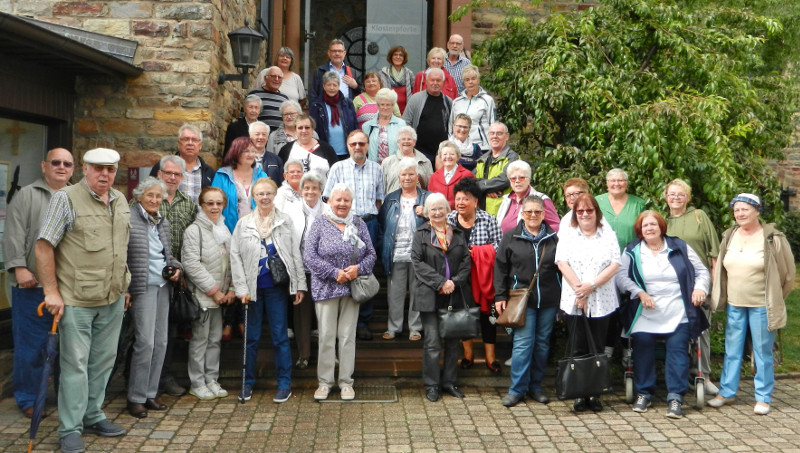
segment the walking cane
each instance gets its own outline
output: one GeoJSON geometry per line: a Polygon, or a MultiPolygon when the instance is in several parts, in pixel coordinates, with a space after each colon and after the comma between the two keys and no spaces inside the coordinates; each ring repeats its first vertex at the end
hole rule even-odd
{"type": "Polygon", "coordinates": [[[250,297],[248,296],[243,297],[242,302],[244,309],[244,323],[242,347],[242,377],[241,390],[239,394],[239,401],[242,405],[246,402],[244,393],[245,389],[246,364],[247,346],[247,338],[248,316],[249,301],[250,297]]]}

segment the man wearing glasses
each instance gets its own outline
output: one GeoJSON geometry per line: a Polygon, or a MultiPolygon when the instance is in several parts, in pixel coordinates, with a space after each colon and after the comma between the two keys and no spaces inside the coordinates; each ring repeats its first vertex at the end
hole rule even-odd
{"type": "Polygon", "coordinates": [[[51,198],[35,248],[38,276],[42,286],[47,309],[60,323],[60,383],[58,395],[59,434],[62,452],[84,452],[82,433],[111,437],[125,435],[125,429],[107,420],[102,408],[106,387],[115,359],[130,277],[126,262],[130,224],[130,211],[124,195],[112,187],[121,156],[112,149],[98,148],[85,152],[83,166],[84,178],[77,184],[60,189],[51,198]]]}
{"type": "Polygon", "coordinates": [[[66,186],[73,174],[74,162],[71,152],[63,148],[56,148],[49,151],[41,166],[43,177],[22,188],[8,204],[3,241],[3,251],[6,267],[12,287],[12,333],[14,341],[13,385],[15,399],[19,408],[28,419],[32,416],[34,403],[40,382],[43,363],[41,353],[53,320],[52,315],[37,317],[36,308],[45,297],[36,274],[35,244],[40,230],[42,214],[46,211],[53,193],[66,186]]]}
{"type": "Polygon", "coordinates": [[[268,68],[264,77],[261,88],[253,89],[248,93],[248,97],[254,95],[260,98],[261,102],[261,110],[258,116],[258,120],[267,124],[271,130],[275,130],[284,125],[280,111],[280,107],[282,103],[288,100],[288,97],[279,91],[283,80],[283,72],[278,66],[273,66],[268,68]]]}
{"type": "Polygon", "coordinates": [[[506,172],[506,167],[512,162],[519,160],[519,155],[508,146],[509,133],[506,125],[500,122],[494,122],[489,129],[488,136],[491,149],[480,157],[475,168],[474,173],[484,197],[480,202],[488,213],[497,216],[503,196],[511,192],[510,182],[506,172]]]}
{"type": "Polygon", "coordinates": [[[339,74],[340,82],[340,91],[351,100],[363,91],[361,72],[343,63],[346,53],[344,42],[339,39],[335,39],[330,42],[328,50],[329,62],[320,66],[315,70],[309,93],[309,102],[321,99],[324,92],[323,89],[322,77],[326,72],[333,71],[339,74]]]}
{"type": "MultiPolygon", "coordinates": [[[[184,161],[185,165],[183,172],[183,177],[179,185],[179,189],[194,202],[196,202],[201,190],[206,187],[211,186],[215,174],[215,170],[203,161],[199,154],[202,148],[203,140],[202,133],[199,128],[189,124],[184,124],[179,128],[178,135],[178,151],[177,155],[184,161]]],[[[159,172],[161,168],[161,164],[159,161],[151,170],[149,176],[159,177],[159,172]]]]}

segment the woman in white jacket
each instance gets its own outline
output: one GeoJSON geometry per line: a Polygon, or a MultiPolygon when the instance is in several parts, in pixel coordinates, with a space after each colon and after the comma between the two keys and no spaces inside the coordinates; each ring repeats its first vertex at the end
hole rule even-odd
{"type": "Polygon", "coordinates": [[[299,243],[296,239],[291,218],[274,207],[277,185],[270,178],[261,178],[254,184],[251,194],[256,203],[256,209],[238,222],[234,230],[231,243],[231,268],[236,297],[242,299],[248,311],[245,380],[245,384],[239,396],[242,401],[250,400],[254,383],[257,354],[263,320],[268,319],[274,349],[278,391],[272,401],[278,403],[286,402],[291,395],[291,354],[287,332],[287,283],[289,294],[296,294],[294,304],[301,304],[307,289],[299,243]],[[289,281],[281,282],[281,267],[285,268],[289,281]]]}
{"type": "Polygon", "coordinates": [[[227,197],[222,189],[215,187],[205,187],[197,198],[201,208],[195,221],[185,230],[182,251],[183,265],[190,284],[203,312],[200,319],[192,323],[192,337],[189,343],[188,373],[191,383],[191,388],[189,393],[202,400],[226,397],[229,393],[218,384],[220,357],[220,346],[222,331],[222,318],[220,306],[230,304],[234,299],[234,293],[231,287],[231,272],[229,262],[229,256],[231,235],[224,222],[222,212],[227,202],[227,197]]]}
{"type": "MultiPolygon", "coordinates": [[[[484,152],[491,149],[488,139],[489,128],[497,119],[495,101],[480,85],[480,77],[478,68],[473,65],[467,65],[462,72],[462,79],[466,88],[459,96],[454,99],[450,113],[449,123],[450,127],[449,135],[453,135],[452,126],[457,115],[463,113],[468,115],[472,120],[469,138],[472,143],[477,145],[484,152]]],[[[475,160],[481,156],[474,156],[475,160]]]]}

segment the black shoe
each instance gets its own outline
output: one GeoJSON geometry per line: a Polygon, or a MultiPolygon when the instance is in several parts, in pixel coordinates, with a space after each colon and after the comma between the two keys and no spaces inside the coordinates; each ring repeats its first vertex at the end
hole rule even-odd
{"type": "Polygon", "coordinates": [[[574,401],[573,406],[573,408],[575,412],[582,412],[586,411],[587,407],[586,399],[584,398],[578,398],[574,401]]]}
{"type": "Polygon", "coordinates": [[[364,327],[362,328],[358,328],[357,331],[356,335],[358,340],[368,341],[373,339],[373,334],[368,328],[364,327]]]}
{"type": "Polygon", "coordinates": [[[473,359],[462,358],[460,361],[460,367],[463,369],[468,369],[472,367],[474,363],[473,359]]]}
{"type": "Polygon", "coordinates": [[[148,398],[144,404],[144,406],[148,409],[152,410],[161,411],[167,410],[167,406],[162,403],[158,398],[148,398]]]}
{"type": "Polygon", "coordinates": [[[434,402],[438,401],[439,397],[439,392],[437,388],[438,387],[430,387],[426,388],[426,397],[429,401],[434,402]]]}
{"type": "Polygon", "coordinates": [[[147,409],[144,404],[127,401],[127,409],[130,414],[131,415],[136,418],[146,418],[148,414],[147,409]]]}
{"type": "Polygon", "coordinates": [[[534,392],[528,392],[528,397],[533,400],[539,403],[544,404],[548,404],[550,401],[549,397],[543,392],[541,391],[536,391],[534,392]]]}
{"type": "Polygon", "coordinates": [[[304,358],[299,358],[294,366],[298,369],[303,370],[308,368],[309,366],[309,360],[304,358]]]}
{"type": "Polygon", "coordinates": [[[464,398],[465,396],[463,392],[461,391],[456,387],[452,385],[447,385],[449,386],[443,386],[442,388],[443,392],[457,398],[464,398]]]}
{"type": "Polygon", "coordinates": [[[499,374],[501,371],[501,365],[499,361],[494,361],[490,363],[486,361],[486,366],[491,372],[495,374],[499,374]]]}
{"type": "Polygon", "coordinates": [[[187,389],[181,386],[176,382],[174,378],[168,377],[160,384],[161,392],[173,397],[181,397],[187,393],[187,389]]]}
{"type": "Polygon", "coordinates": [[[127,431],[123,428],[105,419],[92,425],[84,427],[83,434],[94,434],[103,437],[116,437],[124,435],[127,431]]]}
{"type": "Polygon", "coordinates": [[[603,409],[602,403],[600,401],[599,397],[590,397],[589,400],[589,407],[592,411],[597,412],[601,412],[603,409]]]}

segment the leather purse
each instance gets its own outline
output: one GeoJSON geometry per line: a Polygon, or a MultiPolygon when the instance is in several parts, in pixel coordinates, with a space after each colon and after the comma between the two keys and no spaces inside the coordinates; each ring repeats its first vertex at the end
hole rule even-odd
{"type": "MultiPolygon", "coordinates": [[[[598,353],[591,334],[591,330],[585,314],[581,311],[580,317],[586,330],[586,336],[590,351],[588,354],[572,357],[565,357],[559,360],[555,384],[556,388],[556,396],[560,400],[598,396],[608,389],[610,385],[610,379],[608,363],[608,357],[603,353],[598,353]]],[[[575,332],[578,328],[577,322],[573,327],[568,345],[568,351],[574,350],[575,332]]]]}
{"type": "Polygon", "coordinates": [[[201,311],[200,306],[192,291],[187,287],[183,272],[182,271],[178,282],[170,282],[173,287],[170,302],[169,315],[170,321],[179,322],[192,322],[198,320],[201,315],[201,311]]]}
{"type": "Polygon", "coordinates": [[[538,278],[541,267],[543,257],[547,246],[543,244],[536,271],[532,277],[530,285],[527,289],[513,289],[509,290],[508,298],[505,309],[497,319],[496,324],[506,327],[510,327],[517,328],[525,326],[526,318],[527,303],[532,289],[538,278]]]}
{"type": "MultiPolygon", "coordinates": [[[[377,294],[380,288],[380,285],[373,273],[368,273],[370,274],[357,276],[354,280],[350,281],[350,287],[351,297],[359,304],[369,301],[377,294]]],[[[351,260],[351,265],[355,265],[357,257],[357,244],[353,244],[353,252],[351,260]]]]}
{"type": "Polygon", "coordinates": [[[466,302],[463,295],[462,288],[457,288],[463,304],[463,308],[458,308],[454,307],[452,293],[450,302],[447,308],[437,310],[439,319],[438,328],[440,338],[447,339],[469,339],[477,337],[480,332],[480,306],[469,307],[466,302]]]}

